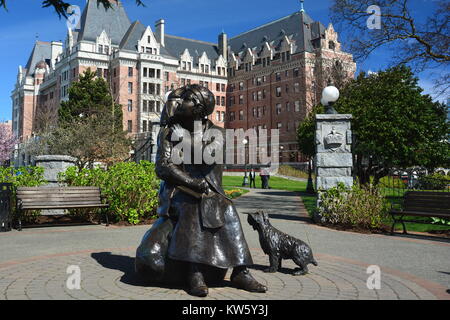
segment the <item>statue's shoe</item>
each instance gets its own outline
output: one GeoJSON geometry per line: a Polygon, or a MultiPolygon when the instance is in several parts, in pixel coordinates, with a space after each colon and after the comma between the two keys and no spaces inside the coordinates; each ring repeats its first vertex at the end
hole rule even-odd
{"type": "Polygon", "coordinates": [[[203,275],[199,272],[194,272],[196,273],[191,273],[189,276],[189,281],[188,285],[189,285],[188,293],[191,295],[199,297],[206,297],[208,294],[208,288],[205,283],[204,280],[203,275]]]}
{"type": "Polygon", "coordinates": [[[257,281],[252,276],[247,268],[246,268],[234,274],[234,271],[231,277],[231,281],[232,285],[239,289],[242,289],[251,292],[265,293],[268,289],[267,287],[261,284],[257,281]]]}

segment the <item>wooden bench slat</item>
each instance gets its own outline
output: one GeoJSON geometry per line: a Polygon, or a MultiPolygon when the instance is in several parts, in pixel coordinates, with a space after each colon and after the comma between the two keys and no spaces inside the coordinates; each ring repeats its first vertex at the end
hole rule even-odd
{"type": "Polygon", "coordinates": [[[407,195],[411,195],[423,197],[424,196],[433,196],[450,197],[450,192],[446,191],[408,191],[404,194],[407,195]]]}
{"type": "Polygon", "coordinates": [[[53,209],[67,209],[86,208],[106,208],[110,206],[107,204],[90,204],[92,205],[87,204],[87,205],[74,204],[72,205],[63,205],[65,206],[52,205],[38,206],[40,205],[25,207],[23,207],[22,210],[34,210],[53,209]]]}
{"type": "Polygon", "coordinates": [[[414,216],[432,217],[449,218],[450,216],[450,214],[442,213],[429,213],[421,211],[409,211],[403,210],[405,211],[392,211],[390,212],[397,215],[414,216]]]}
{"type": "Polygon", "coordinates": [[[450,209],[450,202],[440,201],[431,201],[413,200],[403,202],[408,206],[413,206],[429,208],[433,208],[450,209]]]}
{"type": "Polygon", "coordinates": [[[36,202],[22,203],[21,209],[22,208],[23,208],[35,206],[55,206],[53,205],[62,206],[67,206],[79,204],[80,205],[93,205],[97,204],[101,205],[102,203],[98,201],[86,201],[68,202],[70,201],[64,202],[58,202],[52,201],[50,202],[36,202]]]}
{"type": "Polygon", "coordinates": [[[84,192],[77,190],[66,190],[62,191],[54,190],[36,190],[32,191],[17,191],[16,194],[20,196],[21,195],[34,195],[43,194],[41,195],[50,194],[100,194],[100,190],[89,190],[85,192],[84,192]]]}
{"type": "Polygon", "coordinates": [[[18,186],[17,191],[33,191],[45,189],[46,190],[82,190],[80,191],[87,190],[99,190],[99,187],[47,187],[43,186],[45,187],[19,187],[18,186]]]}
{"type": "Polygon", "coordinates": [[[82,196],[70,197],[62,197],[52,196],[50,197],[22,197],[19,199],[23,201],[22,202],[45,201],[76,201],[89,200],[94,201],[92,200],[97,200],[97,201],[101,199],[102,198],[98,196],[80,197],[82,196]]]}

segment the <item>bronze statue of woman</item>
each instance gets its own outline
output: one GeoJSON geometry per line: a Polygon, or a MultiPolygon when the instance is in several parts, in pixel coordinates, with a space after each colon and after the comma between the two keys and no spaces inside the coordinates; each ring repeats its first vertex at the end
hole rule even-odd
{"type": "Polygon", "coordinates": [[[221,163],[177,163],[173,161],[173,152],[180,139],[174,139],[175,132],[181,128],[190,135],[194,135],[194,123],[200,124],[203,132],[213,129],[224,131],[206,118],[214,111],[215,101],[214,95],[206,88],[196,85],[189,85],[173,91],[169,96],[161,118],[161,128],[158,138],[158,147],[156,159],[156,174],[162,180],[159,193],[158,219],[144,237],[136,253],[136,270],[151,280],[165,282],[175,282],[184,281],[191,295],[203,297],[208,295],[208,283],[222,281],[228,269],[234,268],[230,278],[232,286],[252,292],[266,292],[267,288],[253,278],[247,267],[253,263],[247,243],[244,236],[238,214],[231,200],[227,198],[222,186],[222,175],[223,169],[221,163]]]}

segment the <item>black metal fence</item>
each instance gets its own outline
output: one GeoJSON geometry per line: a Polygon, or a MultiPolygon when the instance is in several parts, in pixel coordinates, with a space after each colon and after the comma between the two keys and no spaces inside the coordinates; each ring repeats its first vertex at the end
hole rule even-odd
{"type": "Polygon", "coordinates": [[[12,189],[13,187],[11,183],[0,183],[0,231],[7,231],[11,230],[12,226],[12,218],[11,205],[12,189]]]}
{"type": "Polygon", "coordinates": [[[426,169],[395,169],[397,170],[392,170],[390,174],[380,179],[378,186],[383,195],[390,201],[393,208],[401,208],[403,198],[406,192],[410,191],[431,192],[450,192],[450,176],[443,174],[436,173],[430,174],[426,169]]]}

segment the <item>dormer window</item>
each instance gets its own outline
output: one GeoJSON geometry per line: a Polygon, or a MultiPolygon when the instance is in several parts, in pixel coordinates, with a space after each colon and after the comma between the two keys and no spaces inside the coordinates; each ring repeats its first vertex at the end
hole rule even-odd
{"type": "Polygon", "coordinates": [[[335,43],[333,41],[329,41],[328,45],[330,50],[335,50],[335,43]]]}

